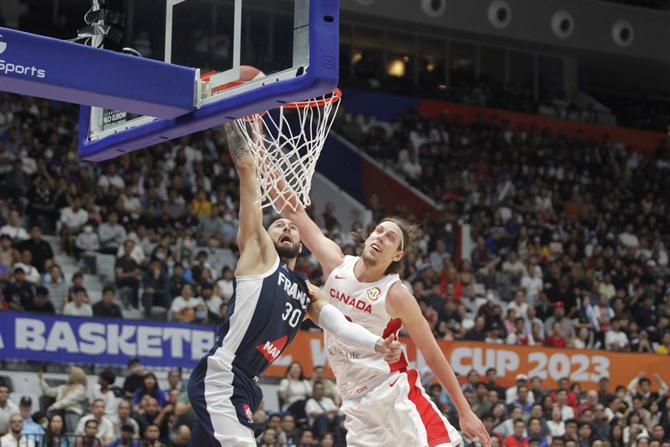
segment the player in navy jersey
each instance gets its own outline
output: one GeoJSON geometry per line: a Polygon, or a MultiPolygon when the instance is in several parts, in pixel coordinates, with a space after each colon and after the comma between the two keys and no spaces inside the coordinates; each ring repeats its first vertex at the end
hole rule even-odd
{"type": "Polygon", "coordinates": [[[401,348],[393,336],[383,339],[361,327],[346,320],[343,314],[330,304],[319,289],[308,284],[304,276],[292,270],[301,249],[300,235],[297,226],[287,219],[279,219],[273,222],[266,231],[262,224],[262,213],[257,201],[256,165],[235,123],[227,123],[225,127],[228,144],[240,181],[239,228],[237,238],[240,254],[235,273],[235,291],[230,303],[227,318],[222,325],[214,346],[195,368],[190,378],[188,388],[189,397],[197,419],[193,427],[190,447],[216,446],[229,447],[235,446],[246,447],[256,446],[253,427],[253,413],[262,400],[262,393],[256,383],[263,372],[282,352],[295,336],[304,317],[308,317],[325,329],[368,352],[383,353],[388,362],[396,362],[400,356],[401,348]]]}

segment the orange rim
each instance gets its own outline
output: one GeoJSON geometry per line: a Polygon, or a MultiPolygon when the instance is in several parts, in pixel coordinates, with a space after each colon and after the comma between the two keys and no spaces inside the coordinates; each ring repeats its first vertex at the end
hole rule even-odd
{"type": "Polygon", "coordinates": [[[342,98],[342,92],[337,86],[330,96],[321,98],[317,98],[304,101],[301,101],[283,104],[284,108],[294,109],[301,108],[322,107],[328,104],[333,104],[337,102],[342,98]]]}

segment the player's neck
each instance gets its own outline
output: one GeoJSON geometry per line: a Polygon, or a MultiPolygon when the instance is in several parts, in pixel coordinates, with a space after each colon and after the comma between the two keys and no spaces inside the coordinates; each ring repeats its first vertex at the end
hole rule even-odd
{"type": "Polygon", "coordinates": [[[296,263],[297,258],[280,258],[282,262],[284,262],[290,270],[294,270],[296,263]]]}
{"type": "Polygon", "coordinates": [[[366,262],[364,258],[361,256],[354,266],[353,270],[354,274],[358,281],[365,283],[369,283],[378,281],[385,276],[386,267],[382,265],[372,264],[366,262]]]}

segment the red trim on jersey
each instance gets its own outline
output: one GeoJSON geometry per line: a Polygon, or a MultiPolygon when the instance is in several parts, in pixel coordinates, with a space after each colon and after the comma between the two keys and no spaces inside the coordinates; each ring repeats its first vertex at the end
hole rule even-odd
{"type": "MultiPolygon", "coordinates": [[[[383,332],[383,338],[386,338],[391,335],[394,335],[397,340],[397,334],[402,326],[402,319],[391,319],[387,325],[383,332]]],[[[404,350],[401,354],[400,359],[396,362],[389,364],[390,372],[397,372],[395,371],[403,372],[407,370],[409,364],[405,355],[404,350]]]]}
{"type": "Polygon", "coordinates": [[[423,389],[420,385],[417,385],[418,373],[414,368],[406,372],[410,388],[408,395],[408,399],[414,403],[424,425],[427,435],[427,439],[429,447],[433,447],[440,444],[451,442],[447,428],[441,415],[436,411],[434,407],[424,394],[423,389]]]}

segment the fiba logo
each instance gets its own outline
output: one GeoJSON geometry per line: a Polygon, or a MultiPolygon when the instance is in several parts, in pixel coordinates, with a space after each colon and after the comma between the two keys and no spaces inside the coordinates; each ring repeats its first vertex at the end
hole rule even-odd
{"type": "Polygon", "coordinates": [[[0,34],[0,54],[4,53],[7,47],[7,43],[1,39],[4,37],[0,34]]]}
{"type": "Polygon", "coordinates": [[[377,287],[373,287],[375,288],[368,289],[367,292],[367,297],[369,301],[376,302],[379,297],[381,293],[381,290],[377,287]]]}

